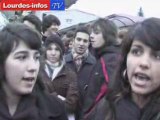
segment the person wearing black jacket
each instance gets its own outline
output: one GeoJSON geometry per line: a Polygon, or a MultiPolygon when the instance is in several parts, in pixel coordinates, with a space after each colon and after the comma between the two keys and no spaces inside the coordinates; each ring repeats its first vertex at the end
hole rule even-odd
{"type": "Polygon", "coordinates": [[[89,115],[92,114],[92,110],[93,110],[95,106],[101,98],[103,98],[107,91],[108,82],[112,80],[112,77],[115,69],[117,65],[117,61],[119,60],[120,56],[119,52],[120,50],[117,40],[117,28],[114,24],[113,22],[100,18],[92,25],[91,30],[90,39],[92,47],[95,49],[95,55],[97,59],[97,62],[92,71],[90,77],[90,82],[88,87],[86,96],[84,101],[85,101],[83,108],[82,118],[87,120],[92,118],[88,118],[89,115]]]}
{"type": "Polygon", "coordinates": [[[0,97],[0,120],[57,120],[67,120],[66,112],[63,103],[56,98],[45,93],[44,91],[44,87],[41,81],[37,75],[39,70],[40,64],[39,59],[40,55],[41,43],[41,39],[40,35],[29,27],[21,23],[17,23],[15,24],[10,24],[3,28],[0,34],[0,97]]]}
{"type": "Polygon", "coordinates": [[[160,28],[160,18],[148,18],[142,22],[135,25],[129,31],[122,44],[122,54],[118,69],[116,71],[115,77],[109,84],[109,92],[105,98],[101,100],[94,111],[94,115],[92,120],[160,120],[160,74],[159,70],[160,64],[160,38],[159,34],[160,28]]]}

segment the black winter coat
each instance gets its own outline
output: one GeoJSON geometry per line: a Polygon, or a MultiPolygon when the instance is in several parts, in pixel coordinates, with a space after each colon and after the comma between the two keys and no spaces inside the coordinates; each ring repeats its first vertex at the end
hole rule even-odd
{"type": "Polygon", "coordinates": [[[48,95],[42,91],[40,90],[35,90],[32,94],[24,96],[22,98],[20,102],[17,107],[17,109],[14,115],[12,116],[10,115],[7,104],[5,98],[5,94],[2,89],[0,92],[0,120],[68,120],[66,113],[65,108],[62,102],[58,99],[52,96],[48,95]]]}
{"type": "Polygon", "coordinates": [[[102,99],[96,107],[93,112],[95,114],[90,115],[87,120],[160,120],[160,97],[154,98],[144,106],[145,107],[141,109],[128,97],[124,97],[126,98],[122,98],[116,102],[111,105],[107,99],[102,99]]]}
{"type": "Polygon", "coordinates": [[[86,96],[85,101],[85,103],[83,109],[83,117],[90,112],[90,108],[92,107],[97,96],[100,92],[101,86],[106,83],[107,86],[107,84],[103,73],[102,66],[100,60],[100,58],[103,58],[105,62],[106,70],[108,74],[109,81],[111,81],[113,75],[118,63],[118,61],[120,58],[120,51],[119,46],[108,46],[102,49],[97,50],[96,53],[97,62],[93,69],[92,73],[91,71],[90,81],[86,96]]]}
{"type": "Polygon", "coordinates": [[[87,58],[82,62],[82,65],[79,71],[76,70],[76,66],[73,59],[72,54],[73,53],[69,53],[69,54],[65,56],[66,65],[70,67],[72,70],[76,72],[78,80],[77,79],[78,83],[79,93],[80,94],[79,105],[77,112],[76,117],[79,117],[80,111],[81,113],[81,108],[84,102],[84,99],[86,92],[89,82],[90,78],[89,77],[94,65],[95,65],[96,61],[95,57],[90,53],[89,54],[87,58]]]}

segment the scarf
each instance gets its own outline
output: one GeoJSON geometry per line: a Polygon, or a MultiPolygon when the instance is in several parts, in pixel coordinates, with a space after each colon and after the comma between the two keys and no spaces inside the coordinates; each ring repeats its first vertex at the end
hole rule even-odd
{"type": "Polygon", "coordinates": [[[88,51],[87,49],[86,52],[82,54],[77,54],[74,50],[73,48],[71,52],[72,52],[73,59],[75,63],[77,71],[79,71],[82,65],[82,63],[87,57],[89,52],[88,51]]]}
{"type": "Polygon", "coordinates": [[[46,59],[45,70],[47,74],[51,80],[52,82],[58,74],[60,72],[64,65],[64,61],[55,63],[53,64],[47,60],[46,59]]]}

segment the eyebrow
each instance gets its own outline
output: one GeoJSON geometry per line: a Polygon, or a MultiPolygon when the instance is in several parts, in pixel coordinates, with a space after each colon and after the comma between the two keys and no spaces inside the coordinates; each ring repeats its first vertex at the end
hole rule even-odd
{"type": "Polygon", "coordinates": [[[37,51],[34,53],[40,55],[40,52],[37,51]]]}
{"type": "Polygon", "coordinates": [[[78,39],[83,39],[80,37],[75,37],[78,39]]]}
{"type": "MultiPolygon", "coordinates": [[[[19,51],[14,54],[14,55],[23,54],[28,54],[28,51],[19,51]]],[[[37,50],[34,54],[40,54],[37,50]]]]}
{"type": "Polygon", "coordinates": [[[132,47],[135,47],[142,48],[142,45],[133,44],[132,47]]]}
{"type": "Polygon", "coordinates": [[[15,53],[15,55],[20,54],[27,54],[29,52],[25,51],[19,51],[15,53]]]}
{"type": "Polygon", "coordinates": [[[77,37],[77,39],[88,41],[90,40],[88,39],[84,39],[80,37],[77,37]]]}

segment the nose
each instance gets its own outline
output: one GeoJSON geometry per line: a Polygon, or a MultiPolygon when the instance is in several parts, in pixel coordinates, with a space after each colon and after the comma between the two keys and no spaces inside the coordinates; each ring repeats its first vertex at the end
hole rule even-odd
{"type": "Polygon", "coordinates": [[[57,51],[53,50],[51,51],[51,55],[53,55],[54,56],[56,52],[57,51]]]}
{"type": "Polygon", "coordinates": [[[60,26],[56,25],[53,27],[53,31],[56,32],[58,31],[59,27],[60,26]]]}
{"type": "Polygon", "coordinates": [[[33,73],[37,71],[38,70],[40,65],[39,61],[32,58],[32,60],[31,58],[28,62],[28,70],[29,72],[33,72],[33,73]]]}
{"type": "Polygon", "coordinates": [[[149,55],[144,55],[143,55],[141,60],[140,58],[140,65],[139,63],[140,66],[143,70],[148,69],[150,68],[151,62],[150,64],[150,59],[149,55]]]}
{"type": "Polygon", "coordinates": [[[55,27],[58,31],[59,27],[57,24],[55,27]]]}
{"type": "Polygon", "coordinates": [[[79,43],[81,46],[84,45],[84,41],[82,39],[79,43]]]}
{"type": "Polygon", "coordinates": [[[91,41],[94,37],[94,35],[93,31],[90,35],[90,36],[91,41]]]}

